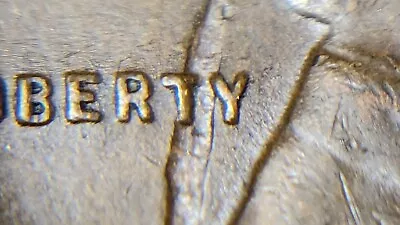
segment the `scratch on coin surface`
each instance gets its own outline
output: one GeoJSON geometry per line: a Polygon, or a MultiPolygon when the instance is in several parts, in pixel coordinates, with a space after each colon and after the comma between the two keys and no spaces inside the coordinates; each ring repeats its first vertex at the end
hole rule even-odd
{"type": "MultiPolygon", "coordinates": [[[[211,141],[207,155],[206,163],[205,166],[203,174],[202,186],[201,201],[200,214],[202,218],[204,217],[205,209],[205,204],[204,200],[205,196],[209,172],[209,167],[210,157],[214,149],[214,144],[215,116],[215,110],[216,98],[214,98],[213,104],[213,108],[211,118],[211,141]]],[[[218,74],[220,71],[222,60],[219,61],[218,70],[218,74]]]]}
{"type": "Polygon", "coordinates": [[[159,165],[160,167],[160,162],[159,162],[154,159],[153,159],[150,157],[146,155],[144,155],[145,159],[150,163],[158,167],[159,165]]]}
{"type": "Polygon", "coordinates": [[[298,9],[294,9],[294,12],[300,16],[306,19],[312,19],[316,21],[317,22],[322,23],[328,25],[332,24],[331,23],[328,19],[316,14],[309,12],[298,9]]]}
{"type": "Polygon", "coordinates": [[[346,178],[342,172],[339,172],[339,178],[341,183],[342,189],[343,194],[347,205],[349,209],[353,219],[356,225],[363,225],[362,219],[358,208],[355,200],[352,194],[348,184],[346,178]]]}
{"type": "Polygon", "coordinates": [[[186,58],[184,66],[184,71],[185,73],[189,72],[190,68],[190,64],[193,58],[193,53],[197,50],[199,43],[200,35],[200,31],[204,25],[206,18],[209,13],[212,0],[205,0],[205,4],[199,12],[197,12],[194,18],[192,30],[189,34],[189,36],[186,49],[187,49],[186,54],[186,58]]]}
{"type": "Polygon", "coordinates": [[[334,121],[333,119],[330,135],[331,138],[333,133],[334,132],[335,126],[339,118],[338,119],[338,114],[339,114],[342,102],[342,98],[341,98],[338,104],[336,112],[334,117],[334,121]]]}
{"type": "Polygon", "coordinates": [[[121,69],[121,67],[122,63],[126,61],[127,60],[132,58],[132,57],[131,53],[130,55],[123,58],[118,61],[118,64],[117,71],[120,71],[121,69]]]}
{"type": "Polygon", "coordinates": [[[175,121],[174,123],[168,149],[169,149],[169,153],[166,164],[164,170],[164,175],[166,183],[166,210],[165,214],[164,223],[166,225],[173,225],[174,203],[174,189],[173,191],[174,183],[173,177],[172,171],[171,171],[175,163],[175,161],[173,155],[177,144],[179,132],[177,127],[178,125],[175,121]]]}
{"type": "Polygon", "coordinates": [[[267,163],[272,151],[279,142],[282,135],[288,126],[292,116],[294,109],[303,90],[313,64],[320,53],[320,49],[324,46],[331,36],[331,32],[329,32],[321,38],[309,51],[305,58],[299,73],[297,81],[295,83],[290,95],[291,96],[285,110],[280,118],[276,128],[275,129],[268,138],[263,148],[264,149],[254,164],[250,177],[249,182],[246,193],[240,201],[236,210],[232,215],[229,224],[233,225],[238,223],[242,216],[247,205],[251,198],[254,194],[254,190],[257,179],[263,169],[267,163]]]}
{"type": "Polygon", "coordinates": [[[126,189],[125,194],[128,195],[131,190],[133,184],[132,183],[130,184],[129,185],[126,189]]]}
{"type": "Polygon", "coordinates": [[[372,214],[373,218],[380,224],[378,225],[396,225],[400,224],[400,218],[396,216],[392,215],[388,215],[376,212],[377,211],[373,211],[372,214]]]}
{"type": "MultiPolygon", "coordinates": [[[[178,143],[181,127],[180,129],[178,124],[174,123],[173,129],[171,137],[169,149],[169,153],[165,167],[164,173],[167,188],[166,192],[166,211],[164,223],[167,225],[171,225],[174,224],[175,199],[174,196],[175,192],[174,187],[175,186],[173,176],[173,167],[175,163],[175,158],[173,155],[176,150],[178,143]]],[[[197,48],[198,43],[200,29],[204,26],[204,23],[210,10],[211,0],[205,0],[204,4],[199,12],[196,13],[193,20],[193,25],[191,30],[187,41],[185,62],[184,63],[184,73],[190,72],[190,64],[193,59],[193,54],[197,48]]]]}
{"type": "Polygon", "coordinates": [[[392,57],[387,55],[385,57],[390,64],[395,68],[396,72],[400,73],[399,63],[392,57]]]}
{"type": "Polygon", "coordinates": [[[393,106],[397,109],[398,109],[398,98],[396,93],[393,87],[389,82],[385,81],[384,81],[383,85],[383,89],[390,98],[391,98],[393,106]]]}
{"type": "Polygon", "coordinates": [[[214,97],[214,105],[212,113],[211,122],[211,141],[209,149],[207,156],[206,163],[203,174],[202,188],[201,201],[200,215],[203,217],[204,217],[205,209],[204,199],[206,191],[207,181],[208,181],[209,167],[210,157],[214,149],[214,132],[215,126],[214,128],[215,117],[214,119],[215,113],[215,103],[216,99],[214,97]]]}
{"type": "Polygon", "coordinates": [[[79,49],[78,51],[70,52],[66,54],[65,54],[64,58],[68,58],[75,55],[80,53],[81,52],[79,49]]]}

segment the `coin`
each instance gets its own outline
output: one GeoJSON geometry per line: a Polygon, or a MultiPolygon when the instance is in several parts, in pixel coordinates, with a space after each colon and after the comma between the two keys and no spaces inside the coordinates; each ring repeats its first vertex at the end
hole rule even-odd
{"type": "Polygon", "coordinates": [[[398,11],[400,5],[396,0],[302,1],[213,0],[165,1],[156,0],[78,1],[0,1],[0,141],[1,153],[0,224],[329,224],[398,224],[400,219],[398,164],[399,147],[398,72],[398,11]]]}

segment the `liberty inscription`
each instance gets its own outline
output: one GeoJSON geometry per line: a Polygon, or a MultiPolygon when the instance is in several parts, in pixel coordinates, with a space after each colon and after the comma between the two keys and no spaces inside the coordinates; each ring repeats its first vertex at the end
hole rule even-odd
{"type": "MultiPolygon", "coordinates": [[[[16,122],[22,126],[43,126],[49,124],[53,119],[55,107],[52,98],[54,88],[51,81],[46,75],[34,73],[15,74],[15,93],[14,97],[16,122]]],[[[124,123],[129,122],[131,116],[131,112],[135,111],[139,119],[144,123],[150,123],[153,121],[152,114],[152,108],[148,101],[152,95],[151,80],[143,71],[119,71],[114,74],[114,87],[115,92],[114,103],[116,117],[118,121],[124,123]]],[[[65,87],[65,117],[67,122],[75,124],[78,123],[99,123],[102,119],[102,114],[99,109],[94,107],[94,104],[97,100],[97,92],[96,87],[101,81],[99,72],[93,71],[83,71],[68,71],[63,74],[65,87]]],[[[215,95],[220,101],[222,106],[223,118],[226,124],[233,125],[237,124],[239,120],[239,102],[245,90],[248,79],[247,73],[243,72],[236,74],[233,84],[228,84],[220,73],[216,72],[212,74],[209,82],[215,95]]],[[[191,74],[177,73],[168,73],[162,75],[161,79],[162,85],[174,93],[177,110],[177,116],[176,121],[184,125],[191,125],[193,121],[194,93],[196,86],[198,86],[198,81],[195,75],[191,74]]],[[[6,106],[3,97],[0,105],[1,116],[5,115],[6,106]]],[[[6,91],[5,86],[0,86],[1,96],[6,96],[4,92],[6,91]]]]}

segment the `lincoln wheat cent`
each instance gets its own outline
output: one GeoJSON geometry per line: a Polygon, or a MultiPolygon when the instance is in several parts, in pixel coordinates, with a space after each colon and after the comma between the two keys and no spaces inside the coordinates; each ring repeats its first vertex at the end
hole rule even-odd
{"type": "Polygon", "coordinates": [[[336,224],[363,225],[400,225],[400,115],[399,111],[400,73],[400,0],[102,0],[1,0],[0,8],[0,224],[45,225],[110,225],[223,225],[243,224],[306,225],[336,224]]]}

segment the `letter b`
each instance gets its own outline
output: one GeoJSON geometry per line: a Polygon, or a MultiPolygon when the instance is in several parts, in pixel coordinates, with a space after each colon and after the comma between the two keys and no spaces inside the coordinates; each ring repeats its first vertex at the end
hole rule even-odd
{"type": "Polygon", "coordinates": [[[53,107],[50,98],[52,94],[52,90],[50,80],[43,76],[39,74],[20,74],[16,76],[16,106],[15,113],[18,124],[25,126],[42,126],[47,124],[51,122],[53,114],[53,107]]]}

